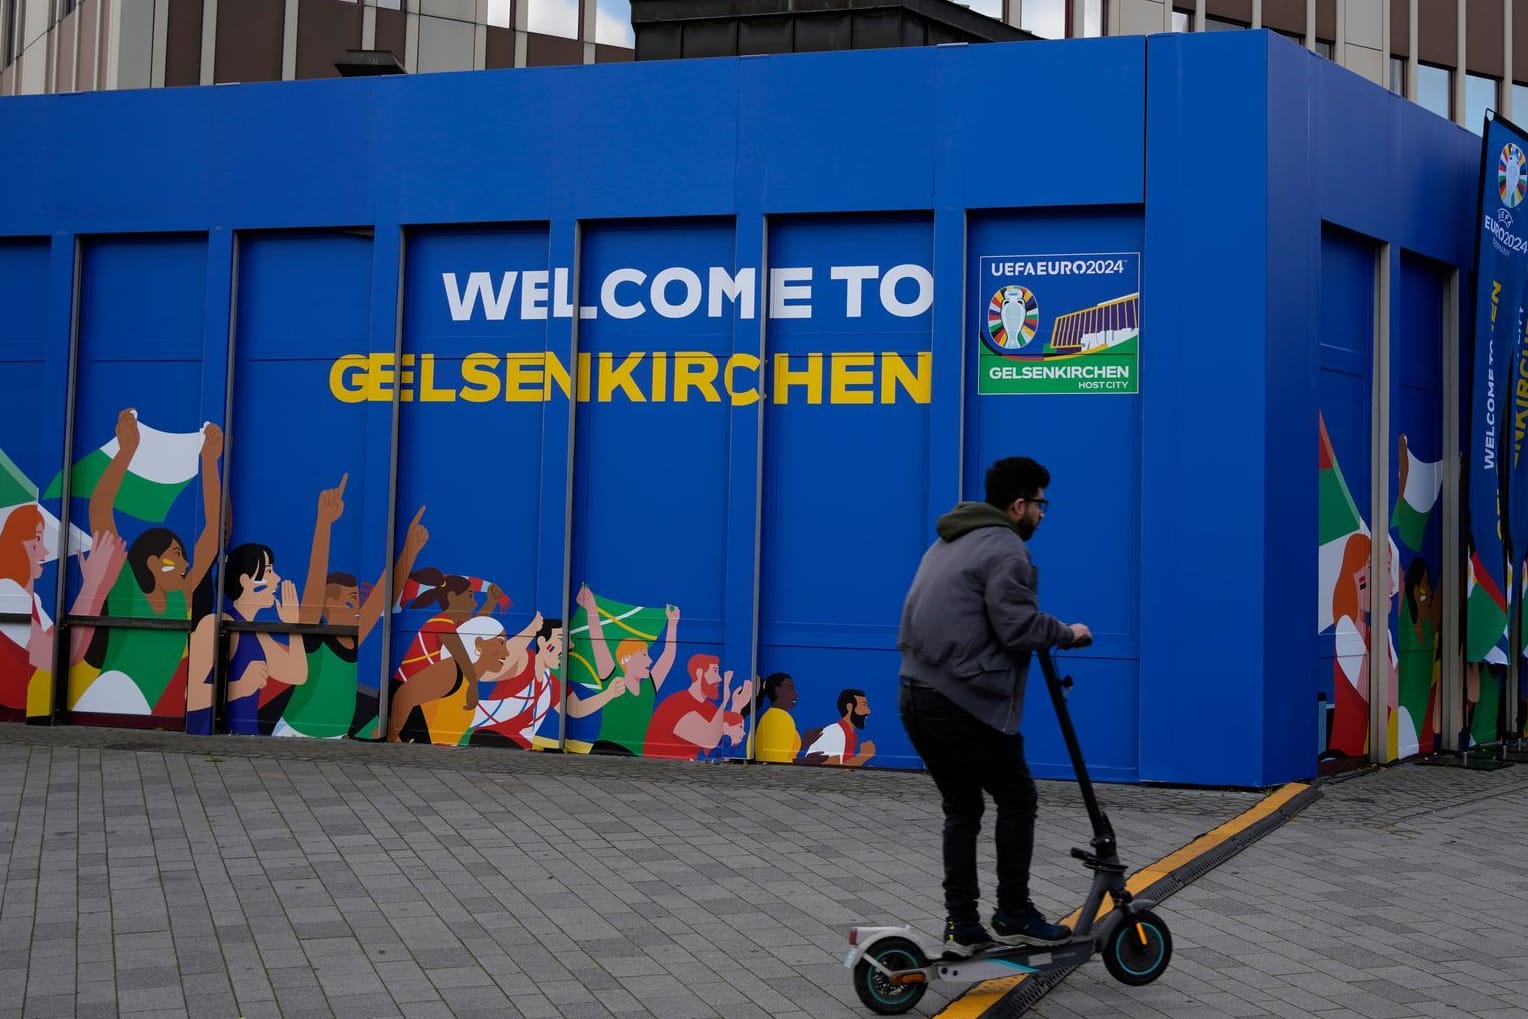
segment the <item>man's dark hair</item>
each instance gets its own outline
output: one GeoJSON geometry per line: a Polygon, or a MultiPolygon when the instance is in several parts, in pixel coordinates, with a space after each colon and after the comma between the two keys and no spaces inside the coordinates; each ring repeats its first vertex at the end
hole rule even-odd
{"type": "Polygon", "coordinates": [[[542,646],[545,646],[554,630],[563,628],[563,623],[561,619],[543,617],[543,622],[541,627],[534,636],[534,640],[540,642],[542,646]]]}
{"type": "Polygon", "coordinates": [[[839,694],[836,704],[840,717],[849,714],[856,704],[857,699],[866,696],[864,690],[850,689],[844,689],[839,694]]]}
{"type": "Polygon", "coordinates": [[[996,461],[987,472],[985,480],[985,501],[1000,510],[1006,510],[1017,499],[1032,499],[1044,488],[1050,484],[1050,474],[1044,466],[1029,457],[1008,457],[996,461]]]}

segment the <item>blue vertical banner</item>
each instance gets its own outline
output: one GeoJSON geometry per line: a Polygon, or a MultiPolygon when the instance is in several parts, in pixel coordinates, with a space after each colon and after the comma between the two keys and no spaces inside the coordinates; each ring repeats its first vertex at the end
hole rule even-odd
{"type": "MultiPolygon", "coordinates": [[[[1503,640],[1507,618],[1505,553],[1501,498],[1503,487],[1497,460],[1506,448],[1501,426],[1511,405],[1514,461],[1521,442],[1518,414],[1528,424],[1528,381],[1522,397],[1510,396],[1518,387],[1508,380],[1514,366],[1521,363],[1519,318],[1528,260],[1528,209],[1521,206],[1528,191],[1528,136],[1499,117],[1488,120],[1484,133],[1480,195],[1481,231],[1478,250],[1469,459],[1468,517],[1471,537],[1466,616],[1466,660],[1504,662],[1503,640]]],[[[1511,532],[1520,548],[1527,527],[1513,527],[1511,532]]],[[[1518,497],[1518,512],[1528,511],[1528,500],[1518,497]]]]}

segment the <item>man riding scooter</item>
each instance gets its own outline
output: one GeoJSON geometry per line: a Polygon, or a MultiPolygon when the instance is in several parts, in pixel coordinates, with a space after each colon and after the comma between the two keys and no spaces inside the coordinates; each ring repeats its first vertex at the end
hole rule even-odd
{"type": "Polygon", "coordinates": [[[1048,922],[1030,900],[1028,887],[1037,807],[1036,788],[1025,761],[1020,725],[1028,667],[1032,652],[1053,647],[1070,648],[1092,642],[1087,625],[1064,623],[1038,609],[1036,572],[1025,544],[1045,517],[1050,472],[1029,457],[1008,457],[995,462],[985,476],[985,502],[960,502],[937,522],[938,539],[925,553],[906,597],[897,642],[902,656],[900,706],[904,727],[943,797],[944,825],[945,955],[964,957],[994,944],[1058,944],[1072,937],[1069,927],[1048,922]],[[997,908],[991,917],[991,932],[980,922],[976,850],[986,793],[996,803],[997,908]]]}

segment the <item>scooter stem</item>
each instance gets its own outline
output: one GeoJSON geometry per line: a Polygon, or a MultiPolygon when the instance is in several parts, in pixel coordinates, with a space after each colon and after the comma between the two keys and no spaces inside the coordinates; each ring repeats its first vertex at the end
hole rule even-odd
{"type": "Polygon", "coordinates": [[[1065,686],[1070,683],[1070,677],[1064,682],[1057,672],[1054,662],[1048,649],[1040,649],[1038,655],[1047,686],[1087,811],[1093,831],[1092,845],[1096,854],[1106,860],[1114,859],[1117,851],[1114,831],[1110,821],[1099,805],[1066,702],[1065,686]]]}

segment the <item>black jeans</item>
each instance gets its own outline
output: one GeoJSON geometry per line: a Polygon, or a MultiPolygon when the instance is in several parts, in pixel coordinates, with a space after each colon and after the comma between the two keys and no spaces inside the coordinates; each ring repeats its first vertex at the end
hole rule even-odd
{"type": "Polygon", "coordinates": [[[1003,913],[1016,914],[1026,909],[1038,795],[1024,757],[1022,735],[1007,735],[981,722],[929,686],[902,681],[899,706],[904,727],[941,793],[945,818],[943,845],[945,903],[948,917],[958,923],[978,922],[977,839],[985,806],[984,792],[991,795],[996,805],[997,906],[1003,913]]]}

